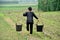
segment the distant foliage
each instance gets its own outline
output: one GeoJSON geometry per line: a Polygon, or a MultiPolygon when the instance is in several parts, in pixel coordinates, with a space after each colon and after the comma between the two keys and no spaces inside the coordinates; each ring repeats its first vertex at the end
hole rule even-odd
{"type": "Polygon", "coordinates": [[[33,4],[35,4],[39,1],[35,0],[0,0],[0,4],[30,4],[28,3],[33,4]]]}
{"type": "Polygon", "coordinates": [[[38,0],[38,10],[49,11],[59,11],[60,9],[60,0],[38,0]]]}

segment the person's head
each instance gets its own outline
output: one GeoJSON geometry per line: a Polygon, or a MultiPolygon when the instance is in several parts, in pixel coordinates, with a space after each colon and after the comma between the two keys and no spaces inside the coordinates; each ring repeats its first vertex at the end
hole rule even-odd
{"type": "Polygon", "coordinates": [[[28,7],[28,10],[31,11],[32,11],[32,7],[28,7]]]}

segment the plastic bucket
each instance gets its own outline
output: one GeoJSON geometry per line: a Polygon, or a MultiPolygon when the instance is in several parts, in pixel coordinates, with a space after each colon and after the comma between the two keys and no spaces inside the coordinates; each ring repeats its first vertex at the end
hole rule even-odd
{"type": "Polygon", "coordinates": [[[43,26],[45,25],[36,25],[37,27],[37,32],[43,32],[43,26]]]}
{"type": "Polygon", "coordinates": [[[16,31],[22,31],[22,25],[16,25],[16,31]]]}

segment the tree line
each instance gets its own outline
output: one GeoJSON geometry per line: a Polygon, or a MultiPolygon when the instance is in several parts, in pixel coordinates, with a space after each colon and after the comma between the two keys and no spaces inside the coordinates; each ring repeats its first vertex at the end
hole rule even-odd
{"type": "Polygon", "coordinates": [[[38,0],[38,10],[47,11],[60,11],[60,0],[38,0]]]}

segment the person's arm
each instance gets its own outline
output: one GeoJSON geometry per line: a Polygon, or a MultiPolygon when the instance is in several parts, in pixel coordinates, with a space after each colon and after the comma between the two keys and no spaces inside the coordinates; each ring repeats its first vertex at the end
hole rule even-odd
{"type": "Polygon", "coordinates": [[[23,15],[23,16],[27,16],[27,12],[26,11],[23,15]]]}
{"type": "Polygon", "coordinates": [[[37,19],[39,18],[33,13],[33,16],[37,19]]]}

